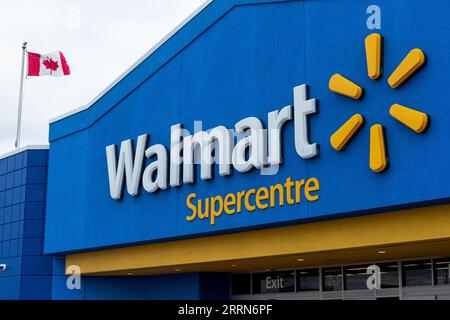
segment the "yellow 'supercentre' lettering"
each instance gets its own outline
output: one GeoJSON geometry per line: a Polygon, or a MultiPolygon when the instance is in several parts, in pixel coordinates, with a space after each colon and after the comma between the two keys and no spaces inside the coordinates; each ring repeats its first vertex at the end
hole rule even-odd
{"type": "Polygon", "coordinates": [[[293,181],[290,176],[283,184],[278,184],[268,187],[262,187],[258,189],[254,189],[246,190],[235,193],[230,193],[223,197],[219,195],[203,199],[198,199],[196,193],[189,194],[186,199],[186,206],[191,211],[190,215],[186,216],[186,220],[191,222],[196,220],[202,220],[209,219],[211,225],[215,225],[217,220],[224,212],[228,215],[232,215],[242,212],[243,208],[249,212],[268,209],[269,207],[273,208],[277,206],[292,205],[300,204],[302,200],[302,193],[308,202],[319,201],[320,184],[318,178],[311,178],[307,180],[301,180],[293,181]]]}

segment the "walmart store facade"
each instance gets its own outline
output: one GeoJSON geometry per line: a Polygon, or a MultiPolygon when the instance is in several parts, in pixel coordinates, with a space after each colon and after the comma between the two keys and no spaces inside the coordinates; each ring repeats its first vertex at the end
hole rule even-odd
{"type": "Polygon", "coordinates": [[[354,0],[276,0],[210,0],[89,105],[50,122],[50,147],[27,147],[1,157],[0,164],[0,299],[450,299],[450,111],[450,65],[447,15],[450,5],[447,0],[428,1],[380,0],[375,3],[354,0]],[[380,289],[367,289],[368,266],[378,265],[381,276],[380,289]],[[70,290],[66,283],[74,267],[81,270],[81,288],[70,290]]]}

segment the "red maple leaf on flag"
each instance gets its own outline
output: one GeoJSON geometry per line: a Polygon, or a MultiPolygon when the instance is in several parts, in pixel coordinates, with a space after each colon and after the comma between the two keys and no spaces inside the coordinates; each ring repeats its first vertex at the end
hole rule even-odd
{"type": "Polygon", "coordinates": [[[51,72],[57,70],[59,66],[58,61],[54,61],[53,59],[49,58],[46,59],[48,60],[44,60],[43,63],[43,64],[46,68],[51,70],[51,72]]]}

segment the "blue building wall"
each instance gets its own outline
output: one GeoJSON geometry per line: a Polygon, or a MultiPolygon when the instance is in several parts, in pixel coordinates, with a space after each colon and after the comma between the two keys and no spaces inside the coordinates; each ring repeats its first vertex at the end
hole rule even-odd
{"type": "Polygon", "coordinates": [[[0,299],[51,299],[52,258],[43,256],[43,242],[47,176],[48,150],[26,150],[0,160],[0,264],[6,264],[7,268],[5,271],[0,271],[0,299]]]}
{"type": "MultiPolygon", "coordinates": [[[[411,47],[421,47],[429,57],[426,67],[402,89],[393,91],[383,79],[375,82],[367,78],[363,41],[370,32],[365,25],[365,10],[371,1],[216,0],[129,74],[90,108],[65,119],[52,123],[50,129],[51,155],[45,253],[62,255],[71,252],[206,235],[369,213],[429,204],[449,202],[448,103],[450,92],[446,89],[450,74],[441,72],[450,66],[447,53],[450,43],[447,33],[449,2],[417,0],[414,7],[406,0],[378,0],[383,9],[384,65],[385,76],[392,72],[411,47]],[[120,203],[110,199],[104,147],[146,133],[151,133],[151,143],[170,144],[169,127],[182,122],[192,133],[194,120],[203,120],[204,130],[221,124],[231,128],[243,117],[256,116],[265,121],[268,112],[292,103],[292,88],[303,83],[310,84],[310,96],[320,100],[320,112],[310,118],[311,140],[321,145],[320,157],[305,162],[295,154],[292,123],[286,126],[284,162],[277,176],[262,176],[256,171],[175,188],[151,196],[131,197],[127,195],[120,203]],[[281,182],[294,173],[294,178],[317,177],[321,182],[321,200],[298,208],[276,208],[264,215],[244,213],[237,219],[224,219],[213,227],[207,221],[187,223],[181,200],[194,191],[202,197],[281,182]],[[369,129],[365,127],[345,153],[336,153],[329,145],[329,136],[357,110],[362,110],[370,125],[381,122],[388,129],[390,169],[382,174],[375,174],[368,169],[369,129]],[[387,108],[395,101],[427,112],[433,120],[427,132],[418,137],[389,116],[387,108]],[[345,73],[367,90],[363,101],[353,101],[329,92],[328,77],[337,72],[345,73]]],[[[29,150],[0,160],[0,263],[7,263],[8,269],[0,274],[0,299],[222,299],[228,297],[228,274],[193,273],[151,277],[83,277],[81,290],[67,290],[63,259],[43,255],[43,222],[46,203],[47,151],[29,150]]]]}
{"type": "Polygon", "coordinates": [[[193,273],[159,276],[137,277],[81,277],[81,290],[68,290],[66,284],[68,278],[64,274],[65,266],[65,262],[64,258],[55,258],[53,266],[54,274],[52,285],[52,299],[57,300],[166,300],[225,300],[229,299],[229,274],[225,273],[193,273]]]}
{"type": "Polygon", "coordinates": [[[217,298],[222,299],[228,299],[228,274],[203,274],[197,273],[169,276],[147,277],[81,277],[81,290],[69,290],[66,285],[67,277],[64,273],[65,269],[65,257],[58,258],[43,255],[43,246],[47,177],[48,150],[25,150],[0,160],[0,264],[6,264],[6,271],[0,271],[0,300],[42,300],[55,299],[59,300],[130,299],[185,299],[189,300],[217,298]]]}
{"type": "MultiPolygon", "coordinates": [[[[45,253],[61,254],[189,238],[367,214],[450,202],[450,187],[448,124],[450,120],[448,109],[450,73],[441,72],[450,68],[448,26],[449,0],[416,1],[412,7],[410,0],[377,0],[383,13],[381,34],[384,38],[383,59],[383,77],[375,82],[367,76],[364,39],[375,30],[367,30],[367,7],[373,3],[368,0],[305,1],[277,0],[215,0],[90,107],[50,125],[50,156],[45,253]],[[148,145],[160,144],[170,147],[170,127],[181,122],[192,134],[194,121],[202,120],[203,131],[222,125],[232,129],[240,119],[254,116],[267,123],[267,113],[293,104],[293,87],[308,83],[310,97],[318,99],[319,112],[309,117],[310,141],[320,145],[320,156],[304,161],[295,150],[293,122],[287,123],[283,135],[283,162],[277,175],[261,175],[257,169],[243,174],[233,169],[233,175],[221,177],[215,172],[214,180],[200,181],[200,170],[196,170],[196,182],[150,194],[144,191],[136,198],[126,193],[121,201],[111,200],[105,148],[146,133],[150,134],[148,145]],[[191,211],[185,204],[188,196],[194,192],[199,199],[282,183],[289,177],[296,180],[314,177],[320,181],[320,200],[292,205],[278,206],[254,213],[244,208],[239,215],[221,216],[213,226],[208,219],[186,220],[191,211]],[[401,88],[394,90],[387,84],[387,78],[412,48],[421,48],[427,54],[427,64],[401,88]],[[382,173],[374,173],[369,169],[370,127],[378,123],[385,126],[389,169],[382,173]],[[389,115],[389,108],[395,102],[427,113],[432,120],[426,132],[418,135],[389,115]],[[361,113],[367,122],[343,152],[336,152],[330,144],[330,136],[355,113],[361,113]],[[330,76],[340,72],[366,89],[364,98],[357,101],[331,92],[328,87],[330,76]]],[[[154,160],[146,159],[146,166],[154,160]]]]}

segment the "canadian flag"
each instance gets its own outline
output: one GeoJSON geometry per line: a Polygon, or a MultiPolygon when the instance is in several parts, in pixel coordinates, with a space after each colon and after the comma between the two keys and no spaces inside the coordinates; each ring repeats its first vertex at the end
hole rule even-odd
{"type": "Polygon", "coordinates": [[[28,76],[53,76],[58,77],[66,75],[70,75],[70,69],[63,54],[59,50],[54,52],[45,54],[40,54],[28,52],[28,76]]]}

